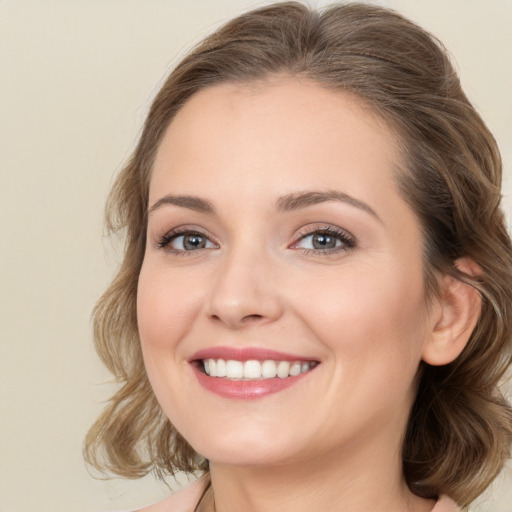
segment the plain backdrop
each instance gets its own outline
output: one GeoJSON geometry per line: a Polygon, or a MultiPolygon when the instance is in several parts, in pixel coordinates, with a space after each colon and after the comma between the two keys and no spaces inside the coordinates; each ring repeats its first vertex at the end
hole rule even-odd
{"type": "MultiPolygon", "coordinates": [[[[161,498],[169,490],[149,478],[138,481],[92,479],[83,464],[81,450],[84,435],[114,388],[92,349],[90,315],[92,307],[114,273],[120,256],[114,245],[104,239],[102,223],[103,206],[111,180],[133,148],[152,97],[179,56],[215,27],[242,11],[266,3],[247,0],[100,0],[73,0],[49,1],[0,0],[0,269],[0,512],[99,512],[130,509],[161,498]]],[[[512,208],[510,175],[512,171],[512,0],[387,0],[379,3],[398,9],[440,37],[453,54],[467,92],[495,134],[503,152],[506,174],[504,202],[509,220],[512,208]]],[[[500,477],[491,491],[473,509],[482,512],[512,512],[512,472],[509,468],[500,477]]],[[[311,0],[310,5],[324,5],[328,2],[311,0]]]]}

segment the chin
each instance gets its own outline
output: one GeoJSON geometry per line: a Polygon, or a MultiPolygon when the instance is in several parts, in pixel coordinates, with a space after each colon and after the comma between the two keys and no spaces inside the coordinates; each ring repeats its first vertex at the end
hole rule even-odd
{"type": "Polygon", "coordinates": [[[210,435],[202,436],[196,441],[190,438],[189,442],[197,452],[209,460],[211,464],[251,467],[280,465],[293,460],[298,451],[298,447],[293,448],[290,444],[290,437],[286,440],[281,437],[271,436],[266,433],[250,431],[233,433],[229,430],[221,435],[214,436],[210,435]]]}

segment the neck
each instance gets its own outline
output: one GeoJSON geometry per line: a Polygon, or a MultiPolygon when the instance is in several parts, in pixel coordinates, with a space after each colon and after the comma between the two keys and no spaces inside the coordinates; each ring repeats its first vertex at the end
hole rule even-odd
{"type": "Polygon", "coordinates": [[[402,478],[402,468],[399,449],[377,451],[368,445],[363,455],[360,448],[319,455],[316,459],[272,466],[252,467],[236,467],[214,463],[210,464],[212,491],[207,500],[209,505],[198,510],[221,512],[237,512],[241,510],[248,512],[309,512],[342,511],[373,512],[377,510],[392,510],[398,512],[427,512],[432,510],[434,502],[417,497],[410,492],[402,478]]]}

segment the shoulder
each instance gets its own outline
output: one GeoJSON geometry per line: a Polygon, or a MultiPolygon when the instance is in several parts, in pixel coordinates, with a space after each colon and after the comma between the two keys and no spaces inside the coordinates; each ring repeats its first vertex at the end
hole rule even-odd
{"type": "Polygon", "coordinates": [[[204,475],[189,485],[165,499],[134,512],[194,512],[195,509],[201,497],[209,484],[209,475],[204,475]]]}
{"type": "Polygon", "coordinates": [[[441,496],[437,502],[432,512],[460,512],[460,507],[452,500],[446,496],[441,496]]]}

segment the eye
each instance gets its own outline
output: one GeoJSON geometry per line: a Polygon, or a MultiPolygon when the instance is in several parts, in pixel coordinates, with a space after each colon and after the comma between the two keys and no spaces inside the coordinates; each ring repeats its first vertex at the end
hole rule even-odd
{"type": "Polygon", "coordinates": [[[292,249],[301,249],[321,254],[326,253],[332,253],[351,249],[357,246],[354,238],[346,232],[342,230],[335,229],[331,227],[327,227],[325,228],[316,228],[308,233],[301,236],[298,241],[291,246],[292,249]]]}
{"type": "Polygon", "coordinates": [[[208,249],[217,247],[209,238],[202,233],[193,231],[188,231],[172,232],[168,233],[162,237],[158,244],[159,248],[165,248],[174,252],[184,252],[195,251],[203,249],[208,249]]]}
{"type": "Polygon", "coordinates": [[[314,233],[316,234],[309,235],[301,239],[298,244],[299,247],[310,249],[332,249],[341,246],[342,244],[341,240],[340,240],[334,236],[324,233],[314,233]]]}

